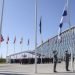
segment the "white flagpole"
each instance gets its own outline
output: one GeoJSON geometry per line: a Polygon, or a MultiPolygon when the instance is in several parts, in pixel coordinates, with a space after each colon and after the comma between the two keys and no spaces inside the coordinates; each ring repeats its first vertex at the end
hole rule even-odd
{"type": "MultiPolygon", "coordinates": [[[[74,63],[73,63],[73,51],[72,48],[70,47],[70,51],[71,51],[71,68],[72,68],[72,72],[74,71],[74,66],[73,65],[74,63]]],[[[69,0],[67,0],[68,11],[69,13],[68,14],[69,14],[69,27],[71,31],[71,22],[70,22],[70,10],[69,10],[69,0]]],[[[72,32],[70,31],[70,32],[72,32]]]]}
{"type": "Polygon", "coordinates": [[[41,65],[42,63],[42,54],[43,56],[42,49],[43,44],[42,46],[43,43],[42,34],[42,16],[40,20],[41,22],[41,34],[40,32],[41,40],[41,65]]]}
{"type": "Polygon", "coordinates": [[[1,37],[2,28],[3,18],[4,6],[4,0],[3,0],[2,7],[2,11],[1,18],[0,29],[0,35],[1,37]]]}
{"type": "MultiPolygon", "coordinates": [[[[28,54],[28,59],[29,59],[28,63],[30,63],[29,52],[28,54]]],[[[29,50],[29,38],[28,40],[28,52],[29,50]]]]}
{"type": "Polygon", "coordinates": [[[43,47],[42,43],[43,45],[42,35],[41,33],[41,65],[42,63],[42,57],[43,54],[42,51],[43,53],[42,48],[43,50],[42,45],[43,47]]]}
{"type": "MultiPolygon", "coordinates": [[[[21,51],[22,53],[23,44],[23,40],[21,40],[21,51]]],[[[22,56],[21,58],[21,65],[22,63],[22,56]]]]}
{"type": "MultiPolygon", "coordinates": [[[[2,28],[3,19],[4,7],[4,0],[3,0],[2,7],[1,19],[0,26],[0,36],[1,38],[2,28]]],[[[0,47],[1,45],[1,40],[0,42],[0,47]]]]}
{"type": "MultiPolygon", "coordinates": [[[[15,42],[14,44],[14,55],[15,53],[15,42]]],[[[15,54],[14,56],[14,64],[15,62],[15,54]]]]}
{"type": "Polygon", "coordinates": [[[35,73],[37,73],[37,0],[35,0],[35,73]]]}
{"type": "MultiPolygon", "coordinates": [[[[74,65],[73,60],[73,52],[72,47],[70,47],[71,55],[71,65],[72,73],[74,70],[74,68],[73,63],[74,65]]],[[[69,18],[69,29],[71,30],[71,27],[70,16],[69,4],[69,0],[67,0],[68,11],[69,13],[68,12],[69,18]]],[[[70,32],[71,32],[72,31],[70,31],[70,32]]]]}
{"type": "Polygon", "coordinates": [[[21,51],[22,53],[23,41],[21,37],[20,44],[21,51]]]}
{"type": "Polygon", "coordinates": [[[8,53],[8,44],[7,42],[7,47],[6,58],[6,63],[8,63],[7,59],[8,53]]]}

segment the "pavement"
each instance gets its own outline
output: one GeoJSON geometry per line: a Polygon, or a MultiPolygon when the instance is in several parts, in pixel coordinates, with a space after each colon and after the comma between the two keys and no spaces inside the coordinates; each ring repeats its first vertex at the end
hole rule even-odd
{"type": "MultiPolygon", "coordinates": [[[[57,73],[54,73],[53,70],[53,64],[52,63],[46,64],[38,64],[37,67],[37,74],[35,74],[35,65],[33,64],[22,64],[24,65],[20,64],[0,64],[0,75],[75,75],[75,69],[72,73],[72,71],[67,72],[66,70],[65,72],[65,64],[63,61],[61,64],[60,62],[57,66],[57,73]]],[[[71,70],[71,66],[69,66],[70,71],[71,70]]],[[[71,64],[70,63],[70,65],[71,65],[71,64]]],[[[75,68],[75,65],[74,66],[75,68]]]]}

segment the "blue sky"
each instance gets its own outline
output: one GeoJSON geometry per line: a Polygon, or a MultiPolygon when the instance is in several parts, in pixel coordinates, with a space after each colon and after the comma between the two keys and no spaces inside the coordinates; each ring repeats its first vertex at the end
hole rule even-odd
{"type": "MultiPolygon", "coordinates": [[[[4,14],[3,19],[2,33],[4,38],[4,42],[1,43],[0,51],[0,55],[1,57],[1,53],[4,58],[6,55],[7,46],[6,44],[7,36],[9,36],[8,53],[8,55],[14,53],[14,46],[13,44],[14,38],[16,35],[16,39],[15,52],[19,52],[21,51],[21,47],[20,42],[22,36],[23,38],[23,46],[22,51],[28,50],[27,42],[29,38],[30,40],[30,42],[29,49],[32,50],[35,48],[35,0],[5,0],[4,14]]],[[[40,45],[41,43],[41,37],[39,31],[39,25],[41,15],[42,17],[42,37],[44,42],[50,38],[51,38],[56,35],[58,34],[58,30],[59,24],[61,18],[65,3],[66,3],[66,0],[38,0],[37,17],[37,44],[40,45]]],[[[69,1],[70,7],[69,5],[70,9],[70,14],[71,24],[73,27],[75,23],[74,19],[75,21],[75,0],[69,0],[70,2],[69,1]]],[[[66,22],[63,26],[63,31],[67,29],[69,26],[66,22]]],[[[1,6],[0,9],[1,10],[1,6]]],[[[1,11],[0,12],[1,14],[1,11]]]]}

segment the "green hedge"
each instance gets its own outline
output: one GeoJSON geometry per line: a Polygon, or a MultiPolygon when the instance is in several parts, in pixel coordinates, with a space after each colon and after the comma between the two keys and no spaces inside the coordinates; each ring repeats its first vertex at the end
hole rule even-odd
{"type": "Polygon", "coordinates": [[[5,63],[6,61],[6,59],[0,58],[0,63],[5,63]]]}

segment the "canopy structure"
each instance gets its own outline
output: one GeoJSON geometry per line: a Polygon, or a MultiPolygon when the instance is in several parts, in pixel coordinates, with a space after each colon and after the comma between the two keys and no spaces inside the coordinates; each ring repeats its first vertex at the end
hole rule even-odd
{"type": "MultiPolygon", "coordinates": [[[[73,53],[73,58],[75,55],[75,50],[74,52],[75,48],[75,27],[71,27],[73,28],[68,29],[61,33],[61,40],[58,39],[58,35],[55,36],[49,39],[41,45],[37,47],[37,57],[38,59],[41,55],[41,51],[42,53],[42,58],[52,58],[53,56],[53,51],[56,50],[58,51],[58,57],[59,57],[63,58],[66,50],[70,51],[69,52],[70,54],[72,49],[73,53]],[[42,51],[41,49],[42,46],[42,51]]],[[[11,58],[16,59],[16,57],[19,58],[23,58],[24,55],[24,58],[33,58],[31,57],[35,58],[35,50],[31,50],[33,51],[25,51],[13,54],[12,54],[8,56],[7,57],[11,59],[11,58]]]]}

